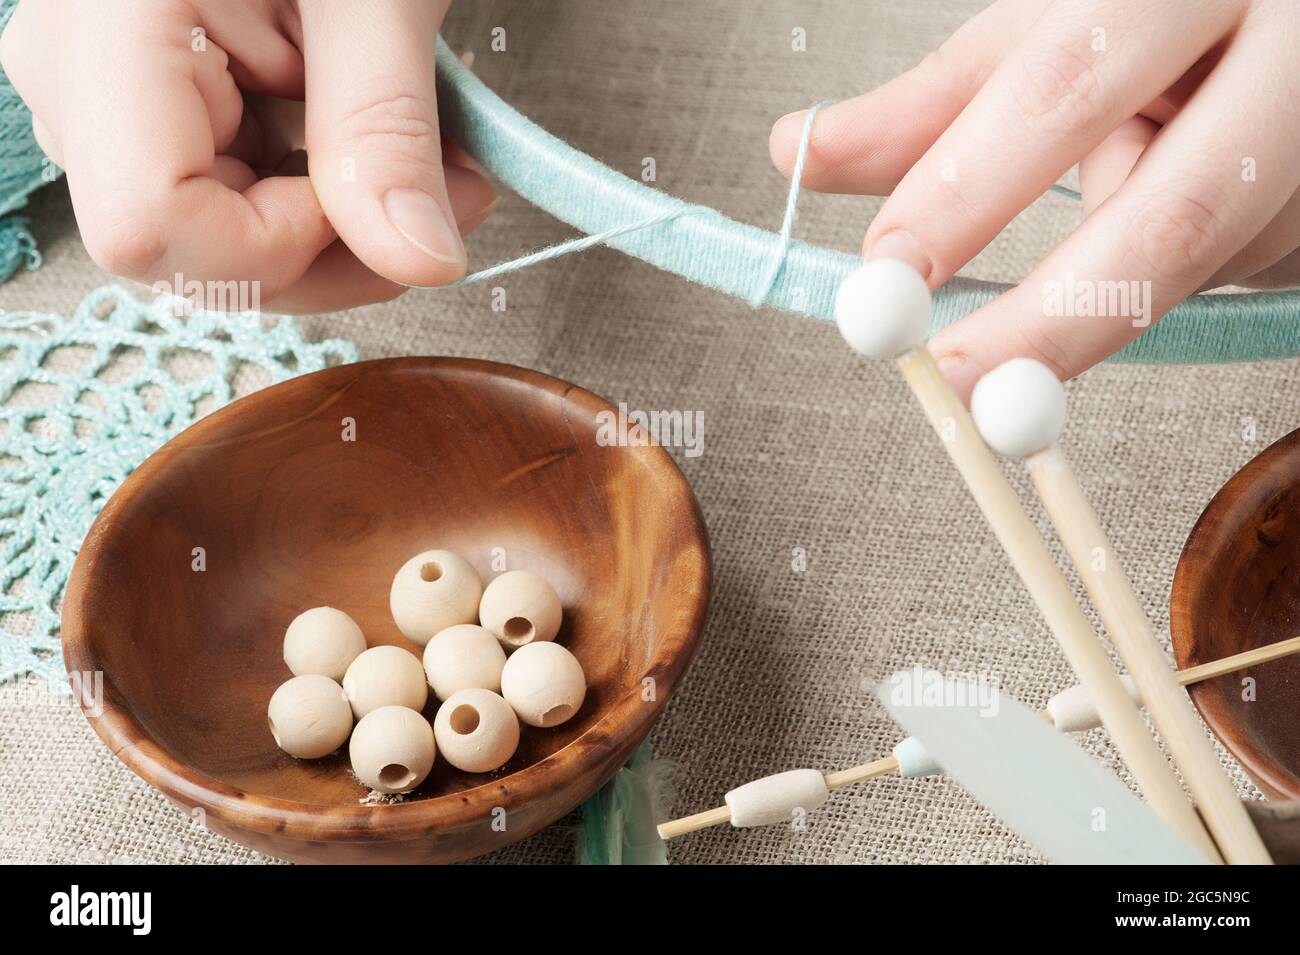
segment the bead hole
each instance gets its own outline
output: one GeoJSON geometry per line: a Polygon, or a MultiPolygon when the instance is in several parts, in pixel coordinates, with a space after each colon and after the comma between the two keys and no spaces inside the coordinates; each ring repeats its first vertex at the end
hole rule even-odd
{"type": "Polygon", "coordinates": [[[547,710],[541,715],[541,722],[543,727],[548,727],[556,725],[568,719],[573,711],[573,707],[567,704],[559,704],[547,710]]]}
{"type": "Polygon", "coordinates": [[[526,643],[532,640],[535,632],[532,622],[521,616],[508,618],[504,625],[503,633],[507,641],[515,645],[526,643]]]}
{"type": "Polygon", "coordinates": [[[386,786],[397,788],[404,786],[414,778],[414,774],[405,766],[399,763],[392,763],[383,767],[379,774],[379,781],[386,786]]]}
{"type": "Polygon", "coordinates": [[[434,582],[440,579],[443,574],[443,570],[440,564],[435,561],[430,561],[423,564],[420,569],[420,576],[423,581],[428,582],[434,582]]]}
{"type": "Polygon", "coordinates": [[[462,704],[453,711],[449,719],[449,723],[453,731],[461,735],[467,735],[475,731],[480,723],[480,714],[472,705],[462,704]]]}

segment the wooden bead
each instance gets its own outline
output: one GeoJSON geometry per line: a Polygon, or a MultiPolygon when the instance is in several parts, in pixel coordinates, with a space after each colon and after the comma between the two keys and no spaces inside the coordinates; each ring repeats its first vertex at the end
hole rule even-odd
{"type": "MultiPolygon", "coordinates": [[[[1049,700],[1045,707],[1055,727],[1062,732],[1083,732],[1102,726],[1102,720],[1086,687],[1080,685],[1076,685],[1057,694],[1049,700]]],[[[1129,695],[1139,707],[1143,706],[1141,695],[1132,676],[1123,673],[1119,678],[1129,695]]]]}
{"type": "Polygon", "coordinates": [[[479,601],[483,593],[482,582],[473,567],[460,556],[445,550],[430,550],[414,556],[399,569],[393,580],[390,592],[390,609],[396,625],[407,638],[420,645],[426,645],[439,632],[453,625],[477,622],[479,601]]]}
{"type": "Polygon", "coordinates": [[[348,614],[330,607],[317,607],[301,613],[291,622],[285,633],[283,655],[286,664],[294,675],[319,674],[337,682],[342,680],[348,667],[366,648],[366,641],[360,628],[348,614]]]}
{"type": "Polygon", "coordinates": [[[292,678],[280,686],[271,697],[268,707],[268,722],[270,731],[278,746],[291,756],[306,759],[320,758],[337,750],[347,739],[352,727],[352,711],[339,684],[325,676],[314,674],[305,674],[292,678]]]}
{"type": "Polygon", "coordinates": [[[541,576],[525,571],[509,571],[492,580],[483,593],[478,609],[478,615],[482,626],[492,633],[508,648],[517,648],[535,642],[552,641],[559,629],[562,618],[562,607],[554,588],[541,576]]]}
{"type": "Polygon", "coordinates": [[[403,706],[418,711],[424,707],[428,690],[422,665],[415,655],[400,647],[386,645],[371,648],[358,656],[348,668],[343,680],[342,687],[356,717],[360,719],[376,709],[387,706],[403,706]]]}
{"type": "Polygon", "coordinates": [[[1053,371],[1037,360],[1021,357],[1008,360],[980,378],[971,393],[970,408],[975,424],[986,443],[998,453],[1017,458],[1029,456],[1054,444],[1063,430],[1067,416],[1067,400],[1064,387],[1053,371]]]}
{"type": "Polygon", "coordinates": [[[378,792],[388,794],[407,793],[417,786],[428,776],[436,757],[435,737],[427,720],[417,711],[403,706],[384,706],[370,712],[357,723],[349,747],[349,755],[353,771],[363,784],[378,792]]]}
{"type": "Polygon", "coordinates": [[[532,726],[546,728],[561,724],[578,712],[585,697],[586,683],[582,667],[571,653],[558,643],[531,643],[515,651],[507,661],[502,673],[502,693],[522,722],[532,726]]]}
{"type": "Polygon", "coordinates": [[[790,822],[798,811],[810,811],[819,807],[828,799],[829,791],[823,774],[813,769],[797,769],[758,779],[732,790],[725,795],[725,801],[730,810],[730,821],[733,826],[742,828],[775,824],[781,822],[790,822]]]}
{"type": "Polygon", "coordinates": [[[892,754],[897,762],[899,774],[906,778],[917,778],[932,775],[943,775],[942,767],[936,762],[918,738],[909,735],[893,747],[892,754]]]}
{"type": "Polygon", "coordinates": [[[837,324],[844,338],[855,351],[873,358],[894,358],[925,342],[932,317],[932,296],[925,280],[907,263],[890,259],[875,259],[867,262],[844,278],[837,291],[834,309],[837,324]]]}
{"type": "Polygon", "coordinates": [[[426,646],[423,657],[425,675],[437,698],[444,701],[457,692],[470,687],[499,692],[501,673],[506,661],[505,652],[495,637],[482,627],[471,624],[461,624],[446,629],[437,634],[426,646]]]}
{"type": "Polygon", "coordinates": [[[498,694],[482,688],[467,688],[451,695],[441,706],[434,721],[434,732],[438,748],[447,762],[463,771],[477,773],[489,772],[501,767],[515,754],[520,738],[519,721],[510,705],[498,694]]]}

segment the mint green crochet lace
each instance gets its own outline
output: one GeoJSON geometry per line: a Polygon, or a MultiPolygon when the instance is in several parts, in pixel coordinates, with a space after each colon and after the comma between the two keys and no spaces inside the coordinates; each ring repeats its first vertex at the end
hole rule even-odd
{"type": "MultiPolygon", "coordinates": [[[[259,314],[193,311],[182,317],[169,297],[145,305],[119,287],[107,286],[88,295],[70,318],[31,312],[13,313],[0,322],[0,684],[29,674],[42,678],[53,693],[70,693],[59,648],[61,599],[76,554],[94,518],[115,489],[146,457],[205,413],[235,398],[235,381],[255,368],[267,384],[356,359],[355,347],[344,339],[304,342],[293,319],[281,317],[268,329],[259,314]]],[[[653,825],[648,741],[633,762],[586,802],[577,860],[590,864],[662,863],[666,857],[653,825]]]]}
{"type": "Polygon", "coordinates": [[[51,688],[68,688],[59,647],[59,602],[78,549],[95,516],[119,484],[151,453],[206,412],[234,399],[236,379],[269,384],[357,358],[353,344],[339,339],[306,343],[292,318],[279,318],[268,328],[259,314],[194,311],[182,318],[170,296],[145,305],[121,288],[108,286],[90,293],[71,318],[27,312],[6,315],[0,330],[0,683],[30,674],[44,677],[51,688]]]}
{"type": "MultiPolygon", "coordinates": [[[[30,193],[53,177],[56,168],[49,164],[34,139],[30,114],[2,71],[0,71],[0,282],[7,280],[21,265],[33,270],[42,262],[28,220],[12,213],[24,206],[30,193]]],[[[0,0],[0,32],[2,32],[18,0],[0,0]]]]}

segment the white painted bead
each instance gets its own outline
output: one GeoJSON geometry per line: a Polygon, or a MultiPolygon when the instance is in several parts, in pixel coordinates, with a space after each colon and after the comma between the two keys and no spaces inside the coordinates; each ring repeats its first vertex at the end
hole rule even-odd
{"type": "Polygon", "coordinates": [[[284,637],[283,658],[294,675],[318,674],[335,681],[341,681],[351,662],[366,649],[366,641],[360,628],[350,616],[339,610],[328,607],[316,607],[301,613],[288,626],[284,637]]]}
{"type": "Polygon", "coordinates": [[[1030,455],[1049,447],[1056,441],[1065,425],[1067,406],[1064,387],[1053,372],[1040,362],[1024,357],[1009,360],[985,375],[978,381],[972,393],[970,407],[976,425],[986,443],[1000,454],[1018,458],[1030,455]]]}
{"type": "Polygon", "coordinates": [[[907,737],[894,746],[892,753],[899,764],[899,774],[907,778],[915,778],[933,775],[943,775],[943,770],[931,756],[920,740],[915,737],[907,737]]]}
{"type": "Polygon", "coordinates": [[[581,707],[586,691],[586,680],[581,666],[573,655],[561,645],[550,642],[528,644],[515,651],[506,662],[501,679],[502,693],[522,722],[535,727],[553,727],[571,718],[581,707]]]}
{"type": "Polygon", "coordinates": [[[834,307],[836,322],[843,337],[855,351],[873,358],[894,358],[923,343],[928,334],[932,316],[932,296],[924,279],[908,264],[894,259],[875,259],[866,263],[845,278],[837,290],[834,307]]]}
{"type": "Polygon", "coordinates": [[[553,640],[560,627],[562,616],[561,603],[553,587],[539,575],[524,571],[509,571],[492,580],[484,591],[478,609],[478,615],[482,626],[492,633],[508,648],[520,647],[530,643],[553,640]]]}
{"type": "Polygon", "coordinates": [[[406,793],[418,786],[428,775],[437,756],[434,733],[427,720],[417,711],[403,706],[384,706],[370,712],[357,723],[349,745],[349,755],[353,771],[364,785],[378,792],[387,794],[406,793]]]}
{"type": "Polygon", "coordinates": [[[520,738],[519,721],[510,705],[497,693],[478,688],[466,688],[452,695],[441,705],[434,722],[434,731],[439,751],[448,763],[466,772],[479,773],[489,772],[501,767],[515,754],[520,738]]]}
{"type": "Polygon", "coordinates": [[[360,719],[378,708],[388,706],[402,706],[418,711],[424,707],[428,691],[424,670],[418,657],[401,647],[385,645],[371,648],[358,656],[348,668],[343,680],[342,687],[356,717],[360,719]]]}
{"type": "MultiPolygon", "coordinates": [[[[1086,688],[1082,685],[1076,685],[1053,696],[1045,707],[1056,728],[1062,732],[1081,732],[1100,727],[1102,721],[1086,688]]],[[[1131,676],[1125,674],[1120,677],[1121,682],[1135,703],[1139,706],[1143,705],[1140,693],[1131,676]]]]}
{"type": "Polygon", "coordinates": [[[498,692],[501,687],[501,674],[506,662],[505,652],[495,636],[480,626],[469,624],[460,624],[441,631],[426,646],[423,656],[425,674],[437,698],[444,701],[457,692],[471,687],[498,692]]]}
{"type": "Polygon", "coordinates": [[[797,810],[811,811],[819,807],[827,800],[829,793],[823,773],[813,769],[797,769],[758,779],[732,790],[725,795],[725,801],[730,810],[730,821],[733,826],[742,828],[789,822],[797,810]]]}
{"type": "Polygon", "coordinates": [[[268,725],[277,745],[291,756],[306,759],[320,758],[337,750],[347,739],[352,727],[353,714],[340,686],[333,679],[317,674],[305,674],[292,678],[280,686],[271,697],[268,707],[268,725]]]}
{"type": "Polygon", "coordinates": [[[439,632],[453,625],[477,622],[479,601],[483,593],[482,581],[472,566],[460,556],[445,550],[430,550],[414,556],[399,569],[393,580],[390,592],[390,609],[396,625],[407,638],[420,645],[425,645],[439,632]]]}

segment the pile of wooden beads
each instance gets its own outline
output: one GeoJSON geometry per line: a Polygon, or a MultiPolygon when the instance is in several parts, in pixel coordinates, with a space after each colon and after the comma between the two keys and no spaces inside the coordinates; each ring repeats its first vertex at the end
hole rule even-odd
{"type": "Polygon", "coordinates": [[[496,771],[516,753],[520,738],[520,723],[543,729],[560,725],[579,711],[586,694],[586,676],[574,655],[553,641],[562,623],[562,608],[555,590],[544,578],[526,571],[506,571],[484,587],[473,567],[458,554],[437,549],[413,556],[396,572],[390,591],[390,611],[400,632],[423,649],[423,661],[402,647],[384,645],[368,648],[360,627],[345,612],[324,606],[305,611],[290,624],[284,638],[284,659],[294,677],[277,689],[267,709],[271,732],[282,751],[301,759],[319,758],[337,751],[350,736],[349,755],[353,771],[362,783],[380,794],[409,793],[427,777],[439,752],[448,763],[468,773],[496,771]],[[430,687],[439,704],[432,726],[422,714],[430,687]]]}

